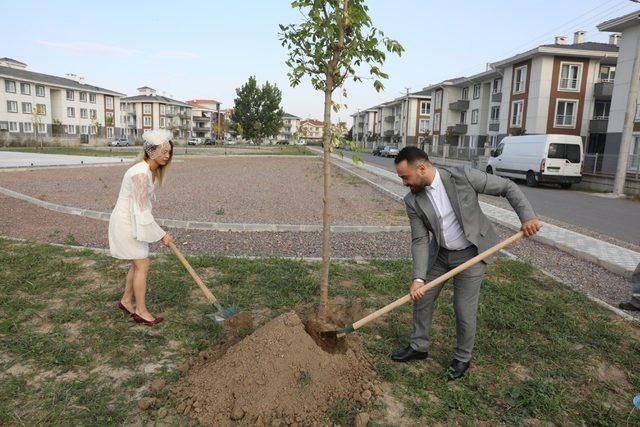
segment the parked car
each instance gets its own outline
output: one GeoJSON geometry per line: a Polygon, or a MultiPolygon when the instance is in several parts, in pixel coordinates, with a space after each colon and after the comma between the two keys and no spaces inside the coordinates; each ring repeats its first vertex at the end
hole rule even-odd
{"type": "Polygon", "coordinates": [[[581,182],[584,161],[581,136],[569,135],[542,134],[505,137],[491,153],[486,169],[487,172],[506,177],[520,179],[525,179],[528,186],[534,187],[539,183],[554,183],[559,184],[561,188],[568,189],[572,184],[581,182]]]}
{"type": "Polygon", "coordinates": [[[205,138],[204,141],[204,145],[215,145],[215,140],[211,138],[205,138]]]}
{"type": "Polygon", "coordinates": [[[398,148],[391,146],[385,146],[380,152],[380,156],[385,157],[395,157],[397,156],[399,152],[398,148]]]}
{"type": "Polygon", "coordinates": [[[298,140],[296,143],[296,145],[301,146],[305,146],[307,145],[306,141],[302,140],[298,140]]]}
{"type": "Polygon", "coordinates": [[[109,146],[130,146],[133,144],[126,138],[118,138],[109,142],[109,146]]]}
{"type": "Polygon", "coordinates": [[[187,142],[188,145],[198,145],[202,144],[202,140],[200,138],[192,137],[193,138],[189,138],[187,142]]]}
{"type": "Polygon", "coordinates": [[[378,145],[373,149],[372,154],[374,156],[379,156],[381,155],[381,151],[385,148],[383,145],[378,145]]]}
{"type": "Polygon", "coordinates": [[[224,141],[224,145],[235,145],[236,143],[236,141],[232,139],[229,139],[224,141]]]}

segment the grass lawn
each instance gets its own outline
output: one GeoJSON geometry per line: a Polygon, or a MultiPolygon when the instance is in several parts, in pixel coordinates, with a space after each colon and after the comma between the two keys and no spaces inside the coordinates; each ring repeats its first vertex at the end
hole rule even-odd
{"type": "MultiPolygon", "coordinates": [[[[443,378],[452,353],[455,332],[450,286],[443,291],[434,321],[431,352],[428,360],[407,364],[393,364],[387,353],[406,344],[410,331],[410,306],[402,307],[361,332],[375,370],[388,392],[384,400],[394,408],[390,412],[380,403],[370,406],[374,424],[401,422],[407,425],[448,424],[498,424],[553,423],[563,425],[640,425],[640,411],[632,412],[632,396],[640,392],[640,330],[524,263],[501,260],[489,268],[481,297],[477,343],[472,368],[464,379],[449,383],[443,378]]],[[[149,284],[149,305],[153,313],[163,312],[168,319],[158,327],[149,328],[131,323],[115,308],[126,272],[125,263],[91,252],[0,239],[0,424],[41,424],[94,425],[154,422],[158,407],[142,413],[135,403],[143,396],[161,396],[169,391],[153,392],[148,388],[152,379],[162,378],[171,384],[179,379],[178,366],[200,350],[241,338],[248,331],[229,332],[202,318],[211,309],[176,259],[164,256],[153,260],[149,284]]],[[[194,257],[189,259],[224,305],[232,303],[252,312],[261,323],[283,312],[314,303],[317,292],[317,263],[277,259],[247,260],[226,258],[194,257]]],[[[332,299],[357,301],[370,311],[404,294],[411,267],[408,261],[373,261],[367,264],[337,263],[332,268],[332,299]]],[[[337,401],[328,415],[346,425],[351,424],[355,408],[337,401]]],[[[169,399],[169,416],[162,421],[185,424],[190,422],[173,414],[169,399]]]]}
{"type": "Polygon", "coordinates": [[[103,157],[109,157],[113,156],[120,157],[125,157],[129,156],[133,157],[137,155],[137,150],[132,151],[113,149],[113,151],[79,147],[46,147],[42,148],[36,147],[0,147],[0,151],[6,151],[21,152],[45,154],[76,155],[103,157]]]}
{"type": "MultiPolygon", "coordinates": [[[[207,155],[205,154],[220,155],[228,154],[237,155],[305,155],[312,156],[316,154],[300,146],[262,146],[258,147],[249,145],[247,146],[210,146],[186,147],[186,154],[191,155],[207,155]],[[211,153],[207,153],[210,149],[211,153]]],[[[101,157],[108,157],[112,156],[121,157],[133,157],[137,155],[141,147],[127,148],[122,149],[105,147],[101,149],[78,147],[46,147],[42,148],[36,147],[0,147],[0,151],[26,152],[30,153],[51,154],[92,156],[101,157]]],[[[175,155],[185,155],[185,146],[175,146],[175,155]]]]}

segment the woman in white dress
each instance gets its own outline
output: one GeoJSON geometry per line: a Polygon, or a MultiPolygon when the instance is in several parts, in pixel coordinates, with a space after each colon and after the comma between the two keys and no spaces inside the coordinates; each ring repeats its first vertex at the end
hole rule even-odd
{"type": "Polygon", "coordinates": [[[124,293],[117,307],[130,314],[134,321],[151,326],[161,322],[163,317],[154,317],[148,310],[145,302],[147,277],[150,265],[149,254],[149,243],[160,241],[167,246],[173,239],[156,222],[152,214],[151,200],[154,196],[155,185],[163,183],[173,155],[172,133],[167,130],[154,130],[143,133],[144,145],[136,163],[127,170],[122,181],[120,192],[109,222],[109,243],[111,255],[119,259],[132,260],[132,265],[127,274],[124,293]]]}

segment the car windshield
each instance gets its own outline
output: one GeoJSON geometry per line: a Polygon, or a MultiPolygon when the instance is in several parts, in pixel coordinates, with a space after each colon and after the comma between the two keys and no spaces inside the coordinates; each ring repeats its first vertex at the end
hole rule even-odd
{"type": "Polygon", "coordinates": [[[580,163],[580,146],[576,144],[563,144],[553,143],[549,145],[548,158],[557,159],[566,159],[573,163],[580,163]]]}

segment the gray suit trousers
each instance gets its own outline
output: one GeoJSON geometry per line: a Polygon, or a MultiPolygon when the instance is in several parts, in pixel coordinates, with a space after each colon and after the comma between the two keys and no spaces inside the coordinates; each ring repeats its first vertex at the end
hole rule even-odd
{"type": "MultiPolygon", "coordinates": [[[[454,353],[455,359],[464,362],[470,361],[475,341],[477,309],[481,284],[484,276],[486,264],[481,262],[453,277],[454,293],[453,302],[456,319],[456,333],[457,341],[454,353]]],[[[413,310],[413,329],[410,345],[414,350],[424,352],[429,351],[429,333],[431,328],[434,303],[444,285],[444,283],[426,292],[420,300],[414,301],[413,310]]],[[[433,280],[477,255],[479,250],[473,245],[468,248],[458,251],[451,251],[441,247],[439,248],[437,260],[425,279],[427,283],[433,280]]]]}

